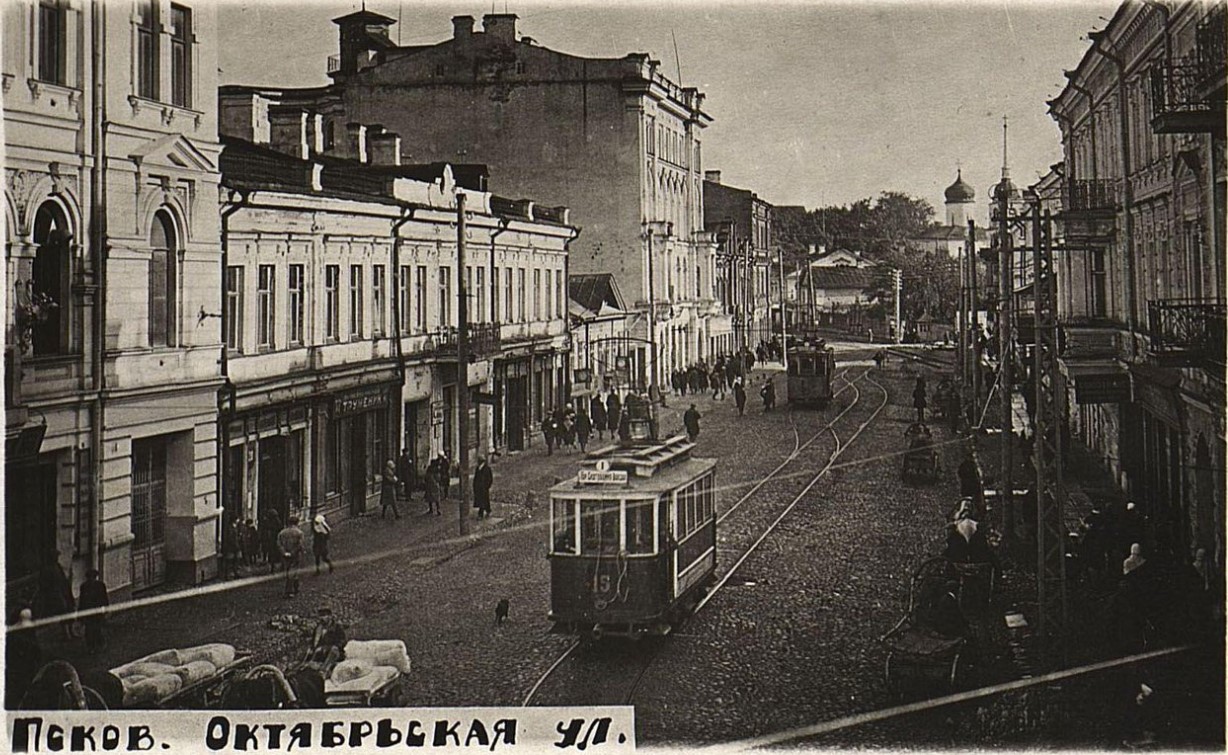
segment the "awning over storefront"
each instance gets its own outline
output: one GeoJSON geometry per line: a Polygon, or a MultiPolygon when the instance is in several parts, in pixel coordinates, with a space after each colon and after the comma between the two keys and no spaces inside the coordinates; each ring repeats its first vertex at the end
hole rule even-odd
{"type": "Polygon", "coordinates": [[[1074,381],[1076,402],[1080,404],[1125,403],[1132,401],[1132,382],[1129,369],[1123,364],[1114,360],[1096,360],[1094,361],[1064,361],[1063,366],[1068,378],[1074,381]]]}

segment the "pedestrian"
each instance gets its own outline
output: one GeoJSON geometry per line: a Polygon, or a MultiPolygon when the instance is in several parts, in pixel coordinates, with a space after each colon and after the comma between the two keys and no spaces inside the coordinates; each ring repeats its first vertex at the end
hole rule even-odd
{"type": "Polygon", "coordinates": [[[385,468],[381,483],[381,519],[384,519],[389,508],[393,511],[395,519],[401,519],[397,506],[396,497],[399,480],[396,474],[396,464],[392,459],[388,459],[385,468]]]}
{"type": "Polygon", "coordinates": [[[473,475],[473,506],[478,510],[477,519],[489,518],[491,511],[490,492],[493,485],[493,473],[484,456],[479,456],[476,468],[473,475]]]}
{"type": "Polygon", "coordinates": [[[877,368],[881,369],[886,359],[885,351],[880,349],[875,354],[874,359],[877,368]]]}
{"type": "Polygon", "coordinates": [[[243,528],[242,523],[229,512],[225,512],[223,518],[221,579],[234,578],[239,578],[239,566],[242,556],[242,546],[243,528]]]}
{"type": "Polygon", "coordinates": [[[285,598],[299,595],[299,580],[296,570],[300,567],[304,548],[305,537],[298,524],[298,517],[292,513],[288,518],[287,524],[278,534],[276,540],[284,568],[285,578],[285,598]]]}
{"type": "Polygon", "coordinates": [[[267,507],[259,516],[259,532],[262,550],[266,561],[270,566],[270,575],[276,571],[280,555],[277,543],[277,537],[282,528],[282,521],[279,512],[271,507],[267,507]]]}
{"type": "MultiPolygon", "coordinates": [[[[79,589],[78,608],[82,612],[105,608],[110,605],[107,589],[101,578],[100,572],[95,569],[88,569],[85,575],[86,580],[79,589]]],[[[84,627],[86,648],[91,653],[95,653],[101,650],[105,645],[104,627],[105,623],[105,612],[101,612],[81,618],[84,627]]]]}
{"type": "Polygon", "coordinates": [[[744,413],[747,397],[745,389],[741,380],[735,380],[733,387],[735,402],[739,416],[745,415],[744,413]]]}
{"type": "Polygon", "coordinates": [[[606,403],[607,415],[607,429],[611,432],[612,436],[617,433],[621,425],[620,417],[621,409],[621,403],[618,394],[612,391],[609,395],[606,403]]]}
{"type": "Polygon", "coordinates": [[[548,414],[542,418],[541,429],[547,448],[548,455],[552,455],[555,441],[555,427],[553,418],[548,414]]]}
{"type": "Polygon", "coordinates": [[[329,544],[331,529],[327,522],[324,514],[317,514],[313,521],[312,528],[312,547],[315,563],[315,573],[319,576],[321,562],[327,563],[330,574],[335,570],[330,557],[329,544]]]}
{"type": "Polygon", "coordinates": [[[414,487],[414,480],[416,468],[408,448],[404,448],[399,456],[397,466],[397,475],[400,480],[402,487],[403,497],[407,500],[411,500],[414,487]]]}
{"type": "Polygon", "coordinates": [[[425,496],[428,508],[426,513],[440,515],[440,494],[438,476],[432,469],[428,469],[424,482],[425,486],[425,496]]]}
{"type": "MultiPolygon", "coordinates": [[[[38,579],[39,618],[46,618],[63,615],[72,612],[75,604],[71,583],[60,563],[60,551],[53,552],[40,572],[38,579]]],[[[66,640],[72,640],[71,622],[60,622],[60,626],[66,640]]]]}
{"type": "Polygon", "coordinates": [[[586,446],[593,428],[593,423],[587,414],[583,413],[576,414],[574,428],[576,436],[582,453],[586,452],[586,446]]]}
{"type": "Polygon", "coordinates": [[[913,405],[916,410],[917,422],[922,423],[925,421],[925,410],[927,405],[926,394],[926,385],[924,377],[918,375],[913,392],[913,405]]]}
{"type": "Polygon", "coordinates": [[[607,424],[608,420],[605,405],[599,396],[595,396],[591,399],[590,406],[590,416],[593,428],[597,432],[599,439],[604,439],[604,432],[607,428],[607,424]]]}
{"type": "Polygon", "coordinates": [[[450,496],[450,486],[452,474],[452,464],[449,457],[445,451],[440,451],[437,460],[437,473],[439,477],[439,494],[441,502],[447,500],[450,496]]]}
{"type": "Polygon", "coordinates": [[[713,399],[718,400],[723,399],[724,382],[722,372],[719,367],[715,367],[712,371],[709,378],[709,384],[713,391],[713,399]]]}
{"type": "Polygon", "coordinates": [[[873,330],[867,327],[867,335],[869,344],[874,342],[873,330]]]}
{"type": "Polygon", "coordinates": [[[251,518],[246,518],[242,526],[242,550],[244,563],[248,566],[254,566],[259,555],[260,547],[259,533],[255,524],[251,518]]]}
{"type": "Polygon", "coordinates": [[[775,405],[775,390],[773,381],[765,376],[765,380],[760,392],[764,407],[764,411],[771,411],[775,405]]]}
{"type": "Polygon", "coordinates": [[[688,436],[688,440],[695,441],[700,431],[700,420],[701,416],[697,409],[695,404],[691,404],[689,409],[684,413],[683,420],[688,436]]]}

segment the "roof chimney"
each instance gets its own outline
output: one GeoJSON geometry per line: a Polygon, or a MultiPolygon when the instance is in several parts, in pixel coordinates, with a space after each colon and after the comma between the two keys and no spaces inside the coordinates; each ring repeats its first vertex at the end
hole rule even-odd
{"type": "Polygon", "coordinates": [[[269,146],[273,149],[301,160],[307,159],[309,155],[308,126],[308,115],[306,111],[292,106],[270,106],[269,111],[270,133],[269,146]]]}
{"type": "Polygon", "coordinates": [[[710,182],[717,184],[721,184],[721,170],[706,170],[704,173],[704,180],[710,182]]]}
{"type": "Polygon", "coordinates": [[[466,39],[472,36],[475,24],[475,20],[472,16],[466,15],[461,16],[454,16],[452,20],[454,31],[454,39],[466,39]]]}
{"type": "Polygon", "coordinates": [[[483,30],[496,41],[510,43],[514,43],[516,39],[516,24],[518,16],[514,14],[488,14],[483,17],[483,30]]]}
{"type": "Polygon", "coordinates": [[[346,123],[346,136],[344,152],[344,157],[363,163],[368,162],[367,149],[367,127],[358,123],[346,123]]]}
{"type": "Polygon", "coordinates": [[[370,135],[370,158],[373,165],[397,166],[401,165],[401,138],[398,134],[391,132],[385,132],[370,135]]]}

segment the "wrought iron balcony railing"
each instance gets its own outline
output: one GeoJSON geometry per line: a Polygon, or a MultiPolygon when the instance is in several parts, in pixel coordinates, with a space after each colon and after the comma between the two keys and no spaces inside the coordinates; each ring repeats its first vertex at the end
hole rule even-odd
{"type": "MultiPolygon", "coordinates": [[[[471,323],[468,327],[467,351],[470,355],[476,357],[488,356],[499,351],[501,347],[501,325],[497,323],[471,323]]],[[[458,327],[448,326],[439,328],[429,334],[429,343],[433,352],[438,356],[456,358],[459,342],[458,327]]]]}
{"type": "Polygon", "coordinates": [[[1196,57],[1200,78],[1199,85],[1205,95],[1212,95],[1215,88],[1223,85],[1228,59],[1228,15],[1223,4],[1216,3],[1209,6],[1209,13],[1198,25],[1195,32],[1196,48],[1196,57]]]}
{"type": "Polygon", "coordinates": [[[1115,211],[1119,205],[1118,181],[1112,179],[1080,179],[1067,181],[1063,195],[1063,210],[1070,212],[1115,211]]]}
{"type": "Polygon", "coordinates": [[[1225,18],[1223,6],[1217,5],[1196,28],[1196,48],[1180,60],[1154,65],[1150,72],[1152,103],[1152,129],[1158,133],[1223,133],[1225,106],[1225,18]]]}
{"type": "Polygon", "coordinates": [[[1225,365],[1225,339],[1226,305],[1221,301],[1181,299],[1177,300],[1158,300],[1148,302],[1150,349],[1156,358],[1173,365],[1196,366],[1225,365]]]}

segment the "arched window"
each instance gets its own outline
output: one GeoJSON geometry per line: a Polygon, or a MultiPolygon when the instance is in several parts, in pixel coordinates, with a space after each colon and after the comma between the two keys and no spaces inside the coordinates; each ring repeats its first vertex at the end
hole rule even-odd
{"type": "Polygon", "coordinates": [[[149,346],[154,347],[175,345],[175,261],[178,248],[177,237],[174,224],[166,210],[160,210],[154,215],[150,236],[151,253],[149,266],[148,307],[148,320],[149,346]]]}
{"type": "Polygon", "coordinates": [[[67,220],[60,206],[53,202],[46,202],[38,210],[35,218],[33,239],[37,247],[28,291],[30,304],[37,312],[32,331],[33,352],[35,356],[62,354],[68,350],[68,303],[71,235],[67,220]]]}

